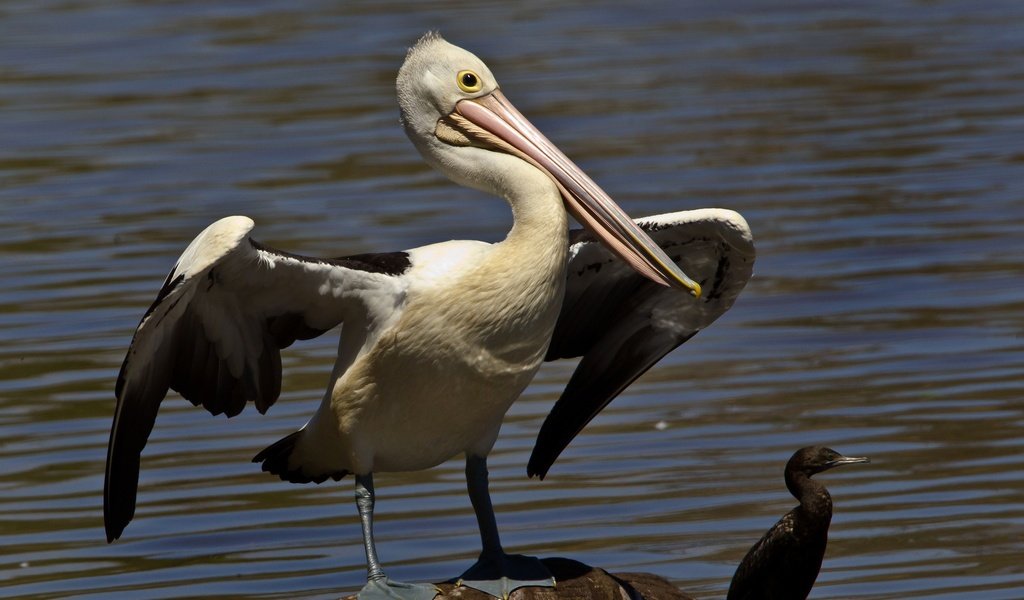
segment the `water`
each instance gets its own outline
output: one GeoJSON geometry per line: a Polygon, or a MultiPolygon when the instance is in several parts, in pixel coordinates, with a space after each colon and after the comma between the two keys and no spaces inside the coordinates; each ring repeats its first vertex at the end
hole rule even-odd
{"type": "MultiPolygon", "coordinates": [[[[759,252],[755,278],[731,312],[636,383],[576,440],[543,483],[525,479],[525,463],[537,430],[573,365],[548,364],[509,416],[491,460],[493,493],[506,545],[518,552],[568,556],[614,570],[645,570],[665,575],[699,598],[723,597],[734,567],[757,537],[793,504],[780,480],[784,461],[799,446],[821,442],[874,462],[827,474],[836,507],[828,556],[814,593],[817,598],[1024,598],[1024,382],[1024,201],[1024,6],[1014,2],[793,3],[769,8],[761,3],[654,3],[627,9],[614,4],[533,2],[469,8],[459,3],[367,3],[33,2],[0,5],[0,239],[4,284],[0,290],[0,596],[28,598],[329,598],[362,585],[363,560],[350,483],[295,487],[259,473],[250,456],[304,422],[322,393],[336,341],[329,335],[286,351],[284,396],[267,417],[213,418],[176,397],[167,399],[144,457],[139,512],[120,542],[103,541],[100,494],[114,378],[133,329],[179,252],[204,225],[230,213],[253,216],[258,239],[296,252],[324,256],[399,249],[450,238],[500,239],[511,221],[505,204],[453,186],[425,167],[398,127],[392,82],[406,47],[430,27],[488,60],[509,98],[635,216],[713,205],[738,209],[751,222],[759,252]]],[[[479,545],[458,459],[427,472],[378,476],[378,536],[383,559],[398,579],[436,580],[457,574],[473,560],[479,545]]]]}

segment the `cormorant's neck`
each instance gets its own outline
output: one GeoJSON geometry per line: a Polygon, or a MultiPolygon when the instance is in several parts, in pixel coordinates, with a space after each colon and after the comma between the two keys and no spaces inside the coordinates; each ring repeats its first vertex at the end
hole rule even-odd
{"type": "Polygon", "coordinates": [[[804,472],[787,472],[785,477],[787,486],[791,494],[798,499],[804,512],[824,521],[826,525],[830,522],[832,514],[832,503],[830,495],[824,485],[814,480],[804,472]]]}

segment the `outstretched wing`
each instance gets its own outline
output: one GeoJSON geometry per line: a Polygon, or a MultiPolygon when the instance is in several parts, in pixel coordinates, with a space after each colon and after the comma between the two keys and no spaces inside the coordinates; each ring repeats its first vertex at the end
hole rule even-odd
{"type": "Polygon", "coordinates": [[[262,414],[278,399],[281,383],[280,350],[297,340],[315,337],[356,315],[371,325],[388,320],[404,302],[404,285],[399,276],[410,266],[406,253],[360,255],[333,260],[308,258],[273,250],[247,237],[255,223],[245,216],[222,218],[200,233],[183,253],[136,330],[117,379],[115,412],[108,448],[104,494],[104,518],[108,541],[118,538],[134,514],[141,454],[152,429],[161,402],[170,388],[213,414],[237,415],[251,401],[262,414]]]}
{"type": "Polygon", "coordinates": [[[583,357],[565,389],[543,424],[528,465],[528,475],[543,477],[570,441],[617,395],[655,363],[728,310],[751,276],[755,255],[751,232],[740,214],[725,209],[704,209],[660,215],[636,221],[688,275],[701,284],[703,293],[698,299],[652,282],[632,270],[584,231],[572,231],[566,295],[546,359],[583,357]]]}

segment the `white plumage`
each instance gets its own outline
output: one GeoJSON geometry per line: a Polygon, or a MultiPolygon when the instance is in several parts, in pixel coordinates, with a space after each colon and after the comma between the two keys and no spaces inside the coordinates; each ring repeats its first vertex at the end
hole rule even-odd
{"type": "Polygon", "coordinates": [[[229,217],[212,224],[187,247],[135,333],[116,385],[117,406],[109,445],[105,491],[105,520],[109,540],[118,537],[133,515],[141,453],[169,387],[213,413],[237,414],[250,401],[263,413],[280,393],[280,349],[331,330],[342,323],[337,361],[320,406],[305,426],[256,455],[264,469],[293,482],[308,482],[355,474],[364,524],[371,584],[384,580],[371,542],[372,472],[427,469],[463,452],[484,546],[481,563],[503,575],[504,559],[486,491],[486,460],[508,407],[524,390],[545,358],[585,357],[542,430],[528,471],[541,476],[581,428],[639,374],[728,309],[750,276],[754,255],[749,229],[739,214],[715,208],[632,221],[591,181],[507,103],[486,66],[471,54],[429,34],[411,50],[398,77],[399,98],[406,132],[427,160],[454,180],[505,198],[513,210],[514,226],[502,242],[449,241],[400,252],[322,259],[298,256],[264,246],[248,237],[254,223],[246,217],[229,217]],[[568,232],[567,206],[593,233],[568,232]]]}

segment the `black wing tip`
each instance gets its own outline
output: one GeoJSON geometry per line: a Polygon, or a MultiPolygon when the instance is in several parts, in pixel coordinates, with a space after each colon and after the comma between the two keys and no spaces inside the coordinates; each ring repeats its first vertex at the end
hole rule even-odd
{"type": "Polygon", "coordinates": [[[536,477],[540,480],[543,481],[545,478],[551,465],[550,464],[544,467],[540,467],[534,464],[532,458],[527,467],[527,474],[530,479],[536,477]]]}
{"type": "Polygon", "coordinates": [[[577,377],[575,372],[563,394],[549,413],[539,431],[527,467],[527,472],[530,477],[538,476],[543,481],[550,469],[574,439],[610,400],[603,402],[596,411],[581,402],[591,396],[583,394],[584,390],[578,389],[577,377]],[[585,419],[580,420],[581,411],[588,414],[585,419]]]}
{"type": "Polygon", "coordinates": [[[127,524],[120,525],[116,525],[109,523],[105,523],[106,542],[109,544],[120,538],[127,524]]]}
{"type": "Polygon", "coordinates": [[[339,481],[350,473],[343,470],[333,472],[310,475],[304,472],[301,466],[297,468],[289,468],[289,458],[292,453],[299,438],[303,431],[299,430],[288,435],[259,452],[252,460],[253,463],[262,463],[262,471],[276,475],[283,481],[294,483],[322,483],[328,479],[339,481]]]}
{"type": "Polygon", "coordinates": [[[136,503],[141,457],[141,448],[137,451],[127,451],[117,448],[118,443],[131,445],[131,440],[124,439],[117,433],[125,431],[119,427],[116,417],[110,436],[104,481],[103,498],[103,516],[105,532],[108,544],[119,538],[133,518],[136,510],[136,503]]]}
{"type": "Polygon", "coordinates": [[[135,510],[135,506],[134,495],[130,498],[126,498],[127,502],[118,502],[114,496],[108,493],[104,498],[104,526],[106,538],[108,544],[120,538],[128,524],[129,524],[134,516],[135,510]]]}
{"type": "Polygon", "coordinates": [[[529,477],[537,477],[541,480],[544,480],[552,466],[557,460],[561,453],[568,445],[569,441],[565,441],[556,451],[550,444],[542,444],[540,440],[543,433],[542,427],[542,434],[538,436],[538,441],[535,445],[527,466],[527,473],[529,477]]]}

